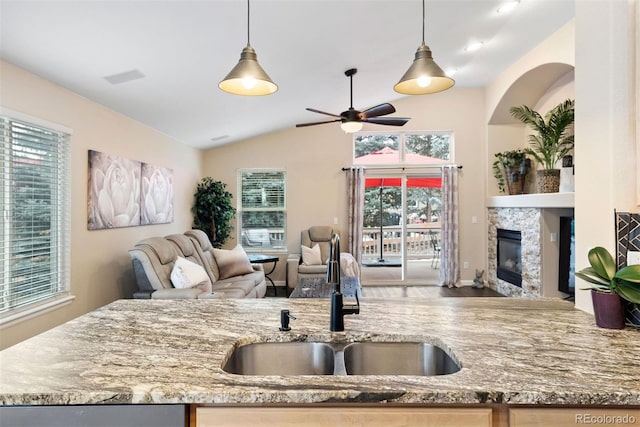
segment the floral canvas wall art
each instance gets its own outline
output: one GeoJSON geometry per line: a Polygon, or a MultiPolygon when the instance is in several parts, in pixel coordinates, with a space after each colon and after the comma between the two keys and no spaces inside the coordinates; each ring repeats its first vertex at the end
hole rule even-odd
{"type": "Polygon", "coordinates": [[[95,151],[89,150],[88,157],[89,174],[88,191],[88,230],[135,226],[140,225],[140,215],[141,163],[123,158],[95,151]]]}
{"type": "Polygon", "coordinates": [[[88,155],[89,178],[88,183],[88,230],[95,230],[153,224],[172,223],[174,218],[173,207],[173,170],[96,151],[89,150],[88,155]]]}
{"type": "Polygon", "coordinates": [[[141,174],[141,225],[168,223],[173,222],[173,184],[172,186],[173,173],[171,169],[151,165],[146,163],[142,163],[141,174]]]}

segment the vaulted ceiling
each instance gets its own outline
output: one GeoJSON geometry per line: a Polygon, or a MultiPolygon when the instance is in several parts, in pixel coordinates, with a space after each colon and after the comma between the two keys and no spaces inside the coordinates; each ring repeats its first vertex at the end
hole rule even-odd
{"type": "MultiPolygon", "coordinates": [[[[1,58],[162,132],[188,145],[203,149],[325,118],[304,110],[306,106],[339,114],[349,106],[349,81],[344,75],[345,69],[357,67],[359,71],[354,78],[354,108],[361,109],[399,98],[393,87],[410,65],[421,40],[422,24],[422,6],[420,0],[253,0],[251,4],[250,43],[257,51],[259,62],[280,88],[275,94],[261,97],[242,97],[221,92],[217,85],[237,62],[241,51],[247,42],[247,3],[240,0],[50,1],[0,0],[0,52],[1,58]],[[114,84],[104,78],[132,71],[144,77],[114,84]]],[[[435,60],[445,70],[455,69],[456,87],[481,87],[574,17],[574,0],[521,0],[519,6],[508,14],[496,13],[503,0],[426,0],[426,43],[431,47],[435,60]],[[483,42],[482,48],[472,53],[464,48],[476,40],[483,42]]],[[[366,125],[365,130],[380,129],[375,125],[366,125]]]]}

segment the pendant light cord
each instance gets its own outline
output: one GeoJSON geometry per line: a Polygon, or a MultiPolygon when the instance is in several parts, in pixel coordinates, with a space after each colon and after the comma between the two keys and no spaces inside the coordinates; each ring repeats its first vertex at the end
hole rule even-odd
{"type": "Polygon", "coordinates": [[[247,0],[247,46],[250,46],[250,0],[247,0]]]}
{"type": "Polygon", "coordinates": [[[422,15],[423,19],[422,26],[422,44],[425,44],[425,24],[426,20],[425,15],[425,0],[422,0],[422,15]]]}

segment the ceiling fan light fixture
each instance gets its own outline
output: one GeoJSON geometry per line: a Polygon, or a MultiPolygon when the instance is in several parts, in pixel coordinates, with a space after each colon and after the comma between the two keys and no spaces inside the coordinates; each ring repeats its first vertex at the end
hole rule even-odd
{"type": "Polygon", "coordinates": [[[407,71],[402,77],[398,83],[394,86],[394,90],[399,93],[409,95],[418,95],[435,93],[450,89],[456,82],[442,70],[434,60],[430,48],[425,43],[425,1],[422,2],[423,19],[422,34],[422,43],[418,48],[413,62],[407,71]]]}
{"type": "Polygon", "coordinates": [[[345,71],[345,75],[350,79],[350,105],[349,109],[339,114],[335,114],[312,108],[306,108],[306,110],[332,117],[332,119],[307,123],[302,123],[296,124],[296,127],[304,127],[328,123],[340,122],[341,127],[345,133],[354,133],[360,131],[363,126],[363,122],[375,124],[394,126],[403,126],[411,119],[400,117],[382,117],[396,112],[395,107],[388,103],[379,104],[362,111],[357,110],[353,108],[353,77],[357,72],[357,68],[352,68],[345,71]]]}
{"type": "Polygon", "coordinates": [[[343,121],[340,126],[345,133],[353,133],[357,132],[361,130],[363,126],[363,123],[358,121],[343,121]]]}
{"type": "Polygon", "coordinates": [[[267,74],[258,62],[255,50],[248,44],[242,51],[240,59],[236,65],[218,85],[220,89],[226,92],[239,95],[252,96],[268,95],[277,91],[278,87],[267,74]]]}
{"type": "Polygon", "coordinates": [[[277,91],[278,87],[267,74],[258,62],[256,51],[250,46],[250,2],[247,0],[247,46],[242,50],[239,62],[236,65],[218,85],[221,90],[232,94],[248,96],[255,96],[268,95],[277,91]]]}

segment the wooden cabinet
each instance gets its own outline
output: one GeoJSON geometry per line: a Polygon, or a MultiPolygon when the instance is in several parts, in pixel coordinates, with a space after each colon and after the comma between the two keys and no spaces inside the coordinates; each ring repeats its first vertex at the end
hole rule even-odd
{"type": "Polygon", "coordinates": [[[572,408],[521,408],[521,409],[509,409],[509,427],[545,427],[549,426],[558,427],[575,427],[578,425],[595,425],[618,426],[640,425],[640,409],[572,408]]]}
{"type": "Polygon", "coordinates": [[[492,408],[429,408],[393,407],[388,408],[370,407],[349,407],[339,406],[318,408],[311,407],[271,407],[267,408],[253,407],[197,407],[192,415],[192,426],[199,427],[236,427],[241,426],[264,427],[300,426],[311,427],[357,426],[377,427],[406,426],[471,427],[492,427],[492,408]]]}

